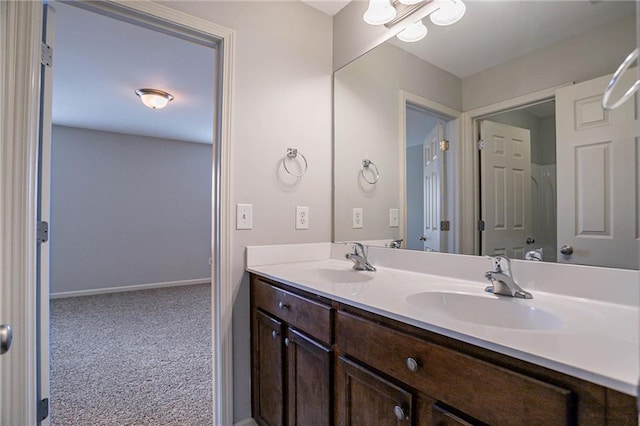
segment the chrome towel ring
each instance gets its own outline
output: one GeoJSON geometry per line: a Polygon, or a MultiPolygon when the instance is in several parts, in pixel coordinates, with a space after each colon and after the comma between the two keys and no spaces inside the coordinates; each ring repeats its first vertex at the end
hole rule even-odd
{"type": "Polygon", "coordinates": [[[282,163],[284,168],[287,173],[297,178],[299,178],[305,175],[307,171],[308,167],[308,163],[306,157],[300,152],[296,149],[292,148],[287,148],[286,156],[282,158],[282,163]],[[292,160],[297,158],[298,155],[302,158],[304,165],[301,172],[297,174],[291,171],[287,166],[287,161],[288,159],[292,160]]]}
{"type": "Polygon", "coordinates": [[[367,159],[363,159],[362,162],[360,173],[362,177],[366,182],[370,184],[374,184],[378,182],[380,175],[377,166],[372,161],[367,159]],[[374,177],[372,180],[368,179],[365,173],[365,169],[369,170],[373,173],[374,177]]]}
{"type": "Polygon", "coordinates": [[[631,97],[637,91],[640,86],[640,80],[636,80],[635,82],[619,100],[613,104],[609,106],[609,99],[613,90],[622,74],[630,67],[632,63],[638,59],[639,53],[639,48],[635,48],[627,57],[616,71],[610,81],[605,91],[602,101],[602,106],[604,110],[613,110],[619,107],[631,97]]]}

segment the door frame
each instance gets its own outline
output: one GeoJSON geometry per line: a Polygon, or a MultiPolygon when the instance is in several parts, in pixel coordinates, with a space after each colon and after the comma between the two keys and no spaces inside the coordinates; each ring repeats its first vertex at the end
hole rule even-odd
{"type": "Polygon", "coordinates": [[[464,151],[462,157],[462,170],[465,171],[462,178],[463,195],[462,202],[462,247],[463,253],[477,255],[481,254],[480,239],[480,232],[477,228],[480,216],[481,204],[479,186],[479,151],[477,147],[480,120],[487,118],[492,115],[522,108],[533,104],[545,102],[555,99],[555,93],[558,88],[565,87],[575,83],[570,82],[484,106],[463,113],[462,120],[464,139],[467,143],[463,147],[464,151]]]}
{"type": "MultiPolygon", "coordinates": [[[[36,424],[36,280],[36,214],[38,190],[37,180],[40,80],[40,46],[42,22],[42,2],[0,2],[0,47],[11,54],[0,55],[0,181],[0,201],[2,205],[0,222],[0,321],[16,323],[14,343],[10,351],[0,359],[0,376],[10,379],[0,381],[0,409],[3,424],[36,424]],[[21,301],[15,307],[11,304],[16,300],[21,301]]],[[[231,275],[232,256],[231,247],[231,123],[235,31],[153,2],[129,2],[125,0],[110,0],[100,4],[100,8],[120,15],[129,14],[134,22],[145,18],[180,27],[220,40],[221,60],[216,71],[218,80],[216,98],[220,108],[214,117],[216,137],[213,144],[212,200],[212,339],[214,414],[214,424],[233,424],[233,384],[232,325],[233,289],[231,275]]]]}
{"type": "MultiPolygon", "coordinates": [[[[398,107],[399,117],[399,142],[398,144],[400,153],[399,158],[399,180],[400,184],[399,195],[399,205],[402,209],[399,219],[400,236],[405,239],[405,247],[406,245],[407,219],[406,196],[407,180],[406,171],[406,117],[407,119],[406,108],[408,103],[414,104],[423,109],[432,112],[436,115],[441,116],[443,120],[448,120],[446,124],[447,128],[450,121],[458,119],[464,115],[461,112],[436,102],[404,90],[400,90],[398,107]]],[[[453,245],[459,247],[461,234],[458,231],[462,222],[458,216],[460,211],[462,191],[458,190],[458,185],[449,184],[446,196],[453,196],[452,208],[449,214],[453,223],[452,230],[455,230],[456,240],[453,245]]],[[[461,151],[454,147],[450,152],[449,161],[449,169],[455,171],[460,171],[460,163],[461,151]]],[[[458,127],[457,132],[460,143],[455,145],[461,146],[463,140],[461,129],[458,127]]]]}

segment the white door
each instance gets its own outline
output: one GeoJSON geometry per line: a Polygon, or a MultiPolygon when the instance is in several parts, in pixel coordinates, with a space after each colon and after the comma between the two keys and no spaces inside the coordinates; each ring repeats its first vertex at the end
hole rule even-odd
{"type": "Polygon", "coordinates": [[[482,234],[482,253],[488,255],[504,255],[516,259],[523,259],[527,246],[527,240],[530,235],[532,226],[531,215],[531,172],[530,149],[530,130],[484,120],[480,122],[481,138],[485,143],[480,155],[481,161],[481,202],[482,216],[485,223],[485,230],[482,234]]]}
{"type": "Polygon", "coordinates": [[[423,143],[423,189],[424,193],[423,224],[423,242],[425,251],[443,251],[440,225],[442,210],[445,206],[443,198],[444,192],[442,186],[444,182],[443,174],[444,172],[444,156],[440,148],[440,143],[444,138],[444,123],[440,121],[428,135],[423,143]]]}
{"type": "MultiPolygon", "coordinates": [[[[637,169],[639,164],[638,123],[635,117],[634,102],[630,101],[613,111],[604,111],[601,106],[603,94],[611,76],[610,75],[556,90],[557,176],[558,237],[557,241],[559,250],[564,246],[570,246],[571,254],[558,253],[558,262],[629,268],[638,268],[639,257],[638,242],[638,211],[639,189],[637,169]]],[[[626,89],[634,82],[636,70],[629,70],[619,82],[619,86],[626,89]]]]}

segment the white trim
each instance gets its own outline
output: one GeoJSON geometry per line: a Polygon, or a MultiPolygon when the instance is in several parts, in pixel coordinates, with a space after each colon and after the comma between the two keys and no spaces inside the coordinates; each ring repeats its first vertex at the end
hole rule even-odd
{"type": "Polygon", "coordinates": [[[134,291],[170,287],[184,286],[211,283],[211,278],[202,278],[200,279],[196,279],[176,281],[140,284],[125,286],[109,287],[93,289],[72,291],[52,293],[50,295],[50,299],[55,299],[75,297],[113,293],[134,291]]]}
{"type": "Polygon", "coordinates": [[[479,191],[477,180],[479,169],[479,155],[476,143],[477,127],[476,121],[487,116],[521,107],[541,101],[554,99],[556,90],[574,83],[567,83],[513,98],[467,111],[462,115],[463,137],[467,143],[462,145],[464,151],[462,155],[462,171],[467,171],[463,176],[462,185],[463,189],[462,222],[462,234],[463,238],[462,253],[467,254],[480,254],[479,239],[476,223],[479,217],[480,206],[479,191]]]}
{"type": "Polygon", "coordinates": [[[0,100],[0,322],[12,325],[14,333],[13,345],[8,353],[0,357],[0,424],[23,425],[32,425],[36,423],[36,289],[35,283],[36,259],[36,217],[38,124],[40,88],[40,56],[42,16],[42,2],[12,2],[0,1],[0,100]]]}
{"type": "MultiPolygon", "coordinates": [[[[404,239],[405,247],[407,243],[406,227],[407,223],[406,188],[407,186],[406,179],[406,104],[409,102],[431,111],[435,113],[449,118],[449,121],[457,119],[461,117],[462,113],[446,106],[428,99],[404,90],[399,90],[399,105],[398,109],[399,121],[399,147],[400,151],[399,158],[399,180],[400,184],[399,195],[400,199],[398,204],[403,207],[399,217],[400,238],[404,239]]],[[[460,199],[461,189],[453,188],[456,200],[455,204],[460,205],[460,199]]],[[[462,162],[458,159],[454,157],[452,163],[459,164],[462,162]]],[[[460,142],[462,142],[462,129],[459,128],[460,142]]],[[[453,243],[456,247],[460,245],[460,240],[453,243]]],[[[455,233],[460,236],[460,231],[455,233]]]]}
{"type": "MultiPolygon", "coordinates": [[[[21,322],[12,350],[0,359],[0,424],[35,424],[35,273],[36,174],[40,59],[40,37],[42,21],[42,4],[38,2],[0,2],[0,84],[0,171],[0,200],[2,207],[0,218],[0,293],[1,321],[21,322]]],[[[221,101],[216,121],[219,143],[214,143],[212,273],[213,286],[212,297],[213,346],[214,424],[233,424],[233,382],[232,329],[233,286],[231,279],[230,165],[232,95],[235,31],[150,1],[131,2],[124,0],[90,3],[95,6],[128,10],[191,29],[221,40],[222,52],[221,77],[221,93],[215,94],[221,101]]]]}

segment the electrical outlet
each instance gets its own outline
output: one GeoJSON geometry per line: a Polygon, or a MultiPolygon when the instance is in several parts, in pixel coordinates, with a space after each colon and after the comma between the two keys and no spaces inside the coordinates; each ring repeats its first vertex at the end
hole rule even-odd
{"type": "Polygon", "coordinates": [[[296,206],[296,222],[295,229],[309,229],[309,206],[296,206]]]}
{"type": "Polygon", "coordinates": [[[398,227],[399,225],[399,210],[394,208],[391,208],[389,212],[389,226],[392,227],[398,227]]]}
{"type": "Polygon", "coordinates": [[[363,228],[363,209],[361,208],[353,208],[352,221],[352,228],[355,229],[363,228]]]}
{"type": "Polygon", "coordinates": [[[252,229],[253,225],[253,217],[252,204],[236,204],[236,230],[243,230],[252,229]]]}

